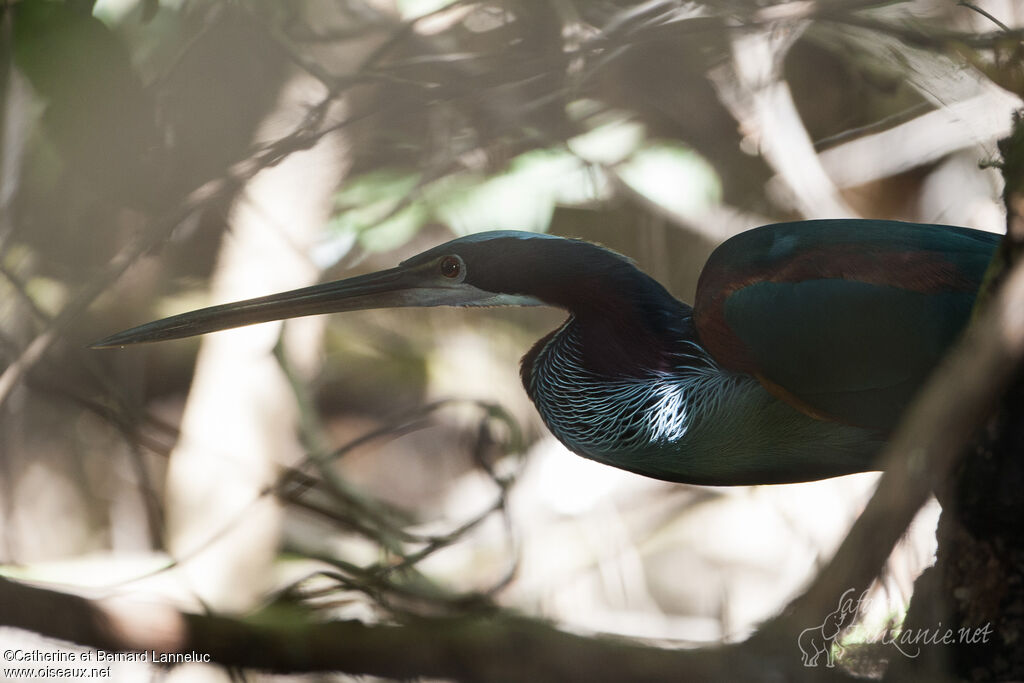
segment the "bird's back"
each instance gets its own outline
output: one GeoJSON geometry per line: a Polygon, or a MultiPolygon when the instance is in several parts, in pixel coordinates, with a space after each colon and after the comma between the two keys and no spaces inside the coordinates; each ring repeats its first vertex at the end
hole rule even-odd
{"type": "Polygon", "coordinates": [[[724,243],[712,254],[699,280],[694,315],[700,340],[719,363],[729,370],[755,376],[770,392],[815,417],[884,430],[895,425],[908,402],[967,323],[981,279],[998,243],[999,235],[964,228],[871,220],[823,220],[771,225],[742,233],[724,243]]]}

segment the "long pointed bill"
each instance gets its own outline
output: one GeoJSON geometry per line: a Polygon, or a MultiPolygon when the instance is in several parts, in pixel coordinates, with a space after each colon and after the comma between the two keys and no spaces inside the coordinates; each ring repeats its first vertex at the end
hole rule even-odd
{"type": "Polygon", "coordinates": [[[148,323],[118,333],[93,343],[90,348],[104,348],[177,339],[258,323],[326,313],[407,306],[430,306],[465,303],[473,296],[457,287],[424,287],[414,270],[399,267],[379,272],[262,297],[200,309],[148,323]]]}

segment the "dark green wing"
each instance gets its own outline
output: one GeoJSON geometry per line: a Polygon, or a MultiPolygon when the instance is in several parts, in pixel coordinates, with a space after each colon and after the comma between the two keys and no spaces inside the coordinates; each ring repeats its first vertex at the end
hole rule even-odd
{"type": "Polygon", "coordinates": [[[999,235],[957,227],[870,220],[826,220],[771,225],[740,234],[720,246],[709,259],[698,285],[695,317],[701,341],[724,367],[757,376],[771,391],[808,413],[866,427],[888,429],[895,425],[903,410],[966,324],[982,277],[999,241],[999,235]]]}

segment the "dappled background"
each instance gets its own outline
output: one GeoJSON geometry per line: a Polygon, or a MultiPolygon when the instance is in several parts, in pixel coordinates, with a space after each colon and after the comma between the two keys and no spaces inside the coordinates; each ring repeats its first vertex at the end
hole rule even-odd
{"type": "MultiPolygon", "coordinates": [[[[874,474],[793,486],[717,489],[665,484],[590,463],[565,451],[544,429],[518,382],[518,358],[563,318],[560,311],[533,309],[374,311],[280,323],[140,348],[89,351],[88,342],[155,317],[382,268],[457,235],[494,228],[540,231],[595,240],[628,255],[682,299],[690,302],[701,265],[715,245],[738,231],[777,220],[863,216],[1003,229],[999,172],[988,166],[1020,100],[1012,94],[1022,12],[1016,2],[842,2],[790,3],[350,1],[22,0],[4,8],[0,172],[0,444],[0,571],[7,575],[66,584],[89,594],[168,599],[186,608],[243,613],[271,602],[371,620],[406,614],[457,614],[498,603],[578,628],[694,644],[739,639],[785,604],[836,546],[872,489],[874,474]]],[[[924,510],[877,588],[873,620],[900,619],[915,575],[933,559],[935,507],[924,510]]],[[[125,664],[113,670],[126,681],[145,671],[125,664]]]]}

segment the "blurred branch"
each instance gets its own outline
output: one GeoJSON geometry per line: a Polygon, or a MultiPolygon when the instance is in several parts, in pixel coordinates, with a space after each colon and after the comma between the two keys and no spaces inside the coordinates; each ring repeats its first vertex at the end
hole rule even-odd
{"type": "Polygon", "coordinates": [[[523,449],[522,435],[514,419],[499,406],[485,402],[448,400],[435,402],[393,417],[380,427],[363,434],[330,451],[310,451],[301,463],[282,469],[275,482],[266,486],[234,515],[211,527],[202,542],[152,573],[133,577],[134,582],[181,566],[228,534],[240,520],[245,519],[255,504],[271,495],[288,505],[313,514],[331,524],[336,531],[348,531],[379,547],[379,561],[360,567],[333,556],[296,547],[292,551],[335,568],[336,572],[320,572],[302,579],[283,592],[306,600],[306,592],[296,590],[296,586],[317,575],[328,577],[341,588],[358,591],[389,612],[415,614],[425,609],[430,613],[464,611],[467,606],[483,604],[514,577],[517,559],[507,507],[508,495],[517,473],[499,474],[492,469],[490,452],[496,448],[504,456],[520,457],[523,449]],[[478,437],[472,448],[472,456],[498,489],[493,500],[473,515],[443,532],[423,533],[410,529],[414,522],[409,514],[358,492],[326,469],[336,460],[369,443],[394,438],[431,425],[430,415],[458,403],[467,403],[483,411],[478,427],[478,437]],[[509,542],[509,568],[483,593],[453,594],[439,587],[417,570],[416,565],[436,552],[459,541],[496,513],[503,517],[509,542]],[[492,435],[493,423],[503,424],[509,436],[497,443],[492,435]]]}
{"type": "MultiPolygon", "coordinates": [[[[150,474],[144,462],[140,444],[147,449],[168,452],[160,444],[138,433],[135,417],[136,409],[121,397],[116,384],[105,371],[98,359],[86,356],[82,363],[93,379],[108,392],[118,404],[117,408],[96,401],[93,396],[82,395],[61,382],[48,382],[37,377],[29,377],[26,382],[31,388],[62,397],[75,403],[115,426],[129,446],[131,466],[138,481],[138,487],[145,511],[149,540],[152,547],[159,547],[163,538],[163,518],[150,474]]],[[[35,301],[29,294],[25,284],[17,274],[0,261],[0,274],[5,278],[34,317],[45,325],[51,323],[51,318],[35,301]]],[[[147,420],[161,424],[150,415],[146,415],[147,420]]]]}
{"type": "Polygon", "coordinates": [[[714,71],[711,78],[723,102],[737,120],[744,135],[755,144],[768,163],[777,173],[793,200],[794,208],[804,216],[820,218],[854,216],[855,212],[846,203],[825,171],[797,109],[788,85],[780,76],[785,54],[806,27],[805,25],[772,30],[757,30],[735,35],[731,41],[733,58],[730,64],[714,71]]]}
{"type": "Polygon", "coordinates": [[[302,495],[287,494],[283,496],[294,505],[330,518],[340,514],[337,521],[378,545],[385,559],[367,567],[358,567],[318,553],[315,557],[338,568],[341,574],[333,576],[346,588],[358,590],[392,613],[403,611],[399,604],[413,600],[428,603],[434,608],[450,609],[468,603],[476,603],[500,590],[514,577],[517,561],[507,509],[508,495],[516,475],[499,475],[492,469],[488,453],[496,444],[492,435],[492,423],[496,420],[507,427],[510,436],[498,451],[503,454],[517,456],[523,451],[518,425],[499,406],[473,401],[469,403],[483,409],[484,414],[479,423],[477,440],[473,448],[474,460],[497,487],[497,493],[491,503],[450,531],[428,535],[412,532],[396,523],[397,512],[359,494],[327,469],[331,462],[370,438],[391,437],[414,428],[422,428],[425,416],[453,402],[442,401],[421,408],[402,419],[368,433],[331,453],[312,450],[305,461],[315,465],[320,478],[312,481],[327,495],[327,502],[313,501],[302,495]],[[484,594],[452,595],[438,588],[416,568],[417,564],[436,552],[457,542],[495,513],[500,513],[504,521],[512,559],[508,569],[484,594]],[[416,586],[427,586],[428,591],[418,590],[416,586]]]}
{"type": "Polygon", "coordinates": [[[826,18],[834,23],[855,26],[894,37],[911,46],[944,52],[955,52],[958,44],[977,49],[993,49],[1024,40],[1024,29],[1011,29],[979,34],[971,32],[953,31],[932,27],[927,27],[907,22],[895,22],[878,19],[867,15],[850,13],[830,14],[826,18]]]}
{"type": "Polygon", "coordinates": [[[973,3],[966,2],[966,0],[959,0],[957,4],[960,6],[965,7],[981,15],[997,26],[1005,33],[1011,30],[1008,26],[996,18],[994,15],[973,3]]]}
{"type": "Polygon", "coordinates": [[[180,210],[173,214],[173,219],[162,223],[160,229],[123,247],[111,260],[104,272],[87,283],[68,301],[63,308],[0,374],[0,408],[5,403],[14,387],[21,381],[25,374],[41,360],[50,346],[60,338],[86,310],[93,301],[107,290],[111,283],[119,277],[140,256],[159,244],[181,220],[192,211],[180,210]]]}
{"type": "Polygon", "coordinates": [[[762,7],[750,6],[747,12],[739,12],[732,6],[720,14],[714,14],[715,5],[707,4],[702,11],[673,2],[657,0],[626,9],[606,20],[599,34],[585,44],[584,49],[603,45],[624,46],[652,41],[683,37],[688,34],[718,30],[725,30],[742,32],[809,20],[866,28],[895,37],[908,44],[929,49],[943,50],[958,45],[965,45],[977,49],[993,49],[1012,41],[1024,38],[1024,29],[1012,29],[987,33],[965,32],[920,25],[900,20],[878,18],[868,11],[877,8],[889,8],[895,4],[911,4],[906,0],[869,0],[849,1],[837,0],[809,2],[802,0],[772,4],[762,7]]]}
{"type": "MultiPolygon", "coordinates": [[[[590,683],[664,680],[689,681],[724,680],[770,681],[785,678],[785,672],[771,668],[741,645],[694,651],[668,650],[615,639],[571,634],[538,620],[498,613],[456,618],[411,618],[398,625],[370,625],[352,621],[320,623],[286,618],[272,607],[265,613],[244,620],[182,613],[169,608],[90,600],[65,593],[29,586],[0,577],[0,624],[24,629],[106,651],[144,651],[191,654],[221,665],[286,673],[333,671],[404,679],[426,677],[471,681],[585,681],[590,683]]],[[[825,670],[815,673],[818,681],[855,681],[843,672],[825,670]]]]}
{"type": "Polygon", "coordinates": [[[944,106],[882,131],[860,137],[821,152],[819,157],[830,178],[840,187],[851,187],[898,174],[937,160],[946,155],[968,146],[982,144],[1009,133],[1012,112],[1021,105],[1021,99],[992,86],[973,98],[944,106]]]}

